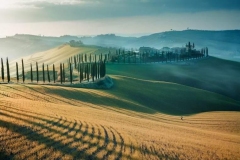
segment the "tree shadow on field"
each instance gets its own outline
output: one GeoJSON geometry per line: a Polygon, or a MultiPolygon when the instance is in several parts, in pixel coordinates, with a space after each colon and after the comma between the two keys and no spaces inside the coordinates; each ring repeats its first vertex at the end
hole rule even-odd
{"type": "Polygon", "coordinates": [[[19,140],[16,138],[4,139],[5,142],[0,142],[0,144],[3,143],[8,144],[7,148],[11,150],[12,157],[8,155],[4,152],[0,152],[0,158],[7,159],[19,159],[20,156],[23,159],[52,159],[50,158],[59,159],[73,157],[70,159],[108,159],[109,156],[113,156],[117,159],[131,159],[132,154],[138,152],[153,156],[160,158],[161,157],[169,158],[168,155],[158,153],[154,152],[148,148],[142,148],[125,142],[125,140],[119,132],[112,127],[108,127],[106,126],[93,124],[83,121],[70,121],[64,117],[51,119],[47,116],[45,117],[41,117],[36,113],[29,113],[5,106],[0,115],[6,119],[11,119],[15,121],[0,120],[0,126],[9,130],[14,134],[20,134],[26,138],[19,140]],[[62,154],[55,157],[57,151],[62,154]],[[21,120],[21,124],[14,123],[21,120]],[[45,146],[42,148],[37,146],[45,146]],[[42,155],[37,154],[42,152],[42,155]]]}
{"type": "Polygon", "coordinates": [[[68,104],[75,106],[86,106],[91,107],[97,109],[101,109],[101,107],[108,107],[109,109],[113,108],[129,110],[137,112],[152,114],[159,112],[171,115],[188,115],[212,111],[240,111],[240,102],[234,100],[215,93],[209,92],[202,90],[195,89],[190,87],[181,85],[169,83],[163,83],[144,81],[137,79],[126,78],[116,79],[113,78],[115,84],[113,88],[109,90],[79,89],[73,88],[40,86],[42,90],[38,90],[35,86],[25,85],[25,87],[37,93],[42,95],[43,99],[46,99],[51,101],[55,100],[61,103],[68,104]]]}
{"type": "Polygon", "coordinates": [[[46,93],[50,93],[46,95],[49,96],[53,95],[53,98],[55,97],[54,95],[59,96],[65,99],[69,99],[73,102],[69,104],[75,104],[75,105],[82,102],[85,102],[97,105],[101,105],[105,106],[116,107],[116,108],[130,110],[138,112],[153,114],[157,112],[156,111],[149,108],[145,107],[140,104],[136,102],[123,99],[120,98],[122,97],[111,97],[103,96],[103,95],[92,92],[92,91],[96,91],[92,89],[88,89],[89,92],[83,92],[74,88],[73,87],[70,91],[69,88],[63,88],[63,87],[55,89],[46,87],[47,86],[42,86],[45,90],[46,93]]]}

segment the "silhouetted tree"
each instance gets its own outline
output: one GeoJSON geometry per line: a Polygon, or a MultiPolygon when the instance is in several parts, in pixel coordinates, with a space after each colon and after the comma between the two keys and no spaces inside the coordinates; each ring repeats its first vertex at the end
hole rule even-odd
{"type": "Polygon", "coordinates": [[[18,63],[16,61],[16,72],[17,82],[19,82],[19,76],[18,67],[18,63]]]}
{"type": "Polygon", "coordinates": [[[39,80],[39,78],[38,65],[38,62],[36,62],[36,66],[37,78],[37,84],[39,80]]]}
{"type": "Polygon", "coordinates": [[[87,76],[87,80],[89,83],[89,64],[87,62],[86,66],[87,76]]]}
{"type": "Polygon", "coordinates": [[[22,75],[23,83],[25,82],[25,78],[24,67],[24,63],[22,58],[22,75]]]}
{"type": "Polygon", "coordinates": [[[75,70],[77,65],[76,59],[75,55],[74,58],[74,62],[75,70]]]}
{"type": "Polygon", "coordinates": [[[8,57],[6,62],[7,68],[7,78],[9,84],[10,81],[10,73],[9,66],[8,57]]]}
{"type": "Polygon", "coordinates": [[[80,66],[80,84],[83,80],[83,62],[80,66]]]}
{"type": "Polygon", "coordinates": [[[44,64],[43,62],[42,67],[43,79],[44,84],[45,82],[45,73],[44,68],[44,64]]]}
{"type": "Polygon", "coordinates": [[[62,63],[60,63],[60,81],[62,85],[63,80],[62,67],[62,63]]]}
{"type": "Polygon", "coordinates": [[[49,84],[50,82],[50,77],[49,68],[47,64],[47,68],[48,80],[49,84]]]}
{"type": "Polygon", "coordinates": [[[96,80],[97,78],[97,71],[98,73],[97,68],[97,64],[95,60],[94,67],[94,75],[96,80]]]}
{"type": "Polygon", "coordinates": [[[91,63],[91,74],[92,80],[94,83],[94,78],[95,74],[94,71],[95,73],[94,64],[96,63],[91,63]]]}
{"type": "Polygon", "coordinates": [[[70,81],[72,85],[72,66],[70,62],[70,81]]]}
{"type": "Polygon", "coordinates": [[[1,57],[1,72],[2,80],[4,83],[4,68],[3,59],[1,57]]]}
{"type": "Polygon", "coordinates": [[[87,63],[84,63],[84,79],[88,78],[87,77],[87,63]]]}
{"type": "Polygon", "coordinates": [[[208,47],[206,47],[206,56],[209,56],[208,51],[208,47]]]}
{"type": "Polygon", "coordinates": [[[33,82],[33,78],[32,67],[32,63],[30,64],[31,72],[31,82],[33,82]]]}
{"type": "MultiPolygon", "coordinates": [[[[65,82],[65,77],[66,79],[65,75],[65,71],[64,62],[62,65],[62,76],[64,84],[65,82]]],[[[71,63],[70,62],[70,64],[71,64],[71,63]]]]}
{"type": "Polygon", "coordinates": [[[53,78],[55,84],[55,65],[53,63],[53,78]]]}

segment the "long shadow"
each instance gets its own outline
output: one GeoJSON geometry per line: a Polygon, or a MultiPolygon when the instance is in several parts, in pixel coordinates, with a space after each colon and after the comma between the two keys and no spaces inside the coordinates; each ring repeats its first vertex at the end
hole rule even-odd
{"type": "MultiPolygon", "coordinates": [[[[4,87],[9,88],[13,90],[15,90],[24,94],[20,94],[12,92],[12,94],[14,94],[20,97],[22,97],[29,100],[33,100],[31,99],[27,96],[25,96],[26,94],[27,93],[20,90],[10,86],[5,85],[7,86],[4,87]]],[[[35,96],[34,94],[33,96],[35,96]]]]}
{"type": "MultiPolygon", "coordinates": [[[[45,94],[29,86],[24,85],[24,87],[25,87],[33,91],[45,96],[46,97],[55,99],[62,102],[66,104],[70,104],[75,106],[76,105],[70,102],[66,101],[65,101],[56,97],[55,97],[48,95],[45,94]]],[[[44,99],[44,100],[48,101],[45,99],[44,99]]],[[[49,100],[49,102],[50,102],[50,101],[49,100]]]]}
{"type": "MultiPolygon", "coordinates": [[[[122,157],[128,158],[128,155],[121,154],[123,146],[126,147],[131,147],[133,146],[124,143],[124,139],[121,137],[121,142],[117,142],[115,136],[112,131],[112,130],[108,133],[104,126],[101,126],[104,132],[104,135],[100,136],[100,134],[95,135],[93,130],[90,134],[88,131],[88,125],[86,122],[85,130],[81,130],[81,125],[79,129],[76,129],[76,122],[72,122],[73,126],[69,123],[71,127],[69,129],[69,125],[63,124],[67,121],[64,121],[59,124],[59,121],[53,122],[43,118],[40,118],[12,111],[5,110],[4,112],[8,112],[12,114],[5,113],[1,113],[1,115],[6,117],[16,119],[35,126],[40,127],[40,130],[47,129],[51,134],[47,136],[40,132],[33,130],[29,127],[20,126],[14,123],[5,121],[0,119],[0,126],[7,128],[12,131],[20,134],[24,136],[29,140],[38,142],[39,145],[43,144],[47,147],[44,148],[52,148],[61,152],[62,154],[66,155],[70,154],[77,151],[79,153],[72,156],[76,159],[80,157],[83,157],[91,159],[97,159],[96,154],[100,152],[101,150],[106,151],[105,158],[112,154],[116,154],[119,158],[122,157]],[[83,144],[88,144],[87,148],[80,150],[75,147],[71,146],[74,142],[80,142],[83,144]],[[34,122],[28,120],[30,117],[41,120],[47,122],[46,124],[50,124],[50,126],[46,126],[40,123],[34,122]],[[98,146],[97,150],[91,154],[87,153],[86,150],[92,146],[98,146]],[[90,140],[97,137],[98,141],[103,140],[104,142],[103,146],[99,146],[94,142],[90,140]],[[83,135],[79,138],[76,137],[76,134],[72,135],[68,135],[69,131],[74,131],[83,135]],[[113,148],[108,151],[107,146],[110,142],[114,144],[113,148]],[[50,127],[52,126],[56,126],[66,131],[61,131],[50,127]],[[119,151],[115,150],[116,145],[121,145],[121,150],[119,151]],[[73,139],[66,144],[62,142],[65,139],[73,139]],[[27,118],[20,118],[11,114],[21,115],[19,116],[24,116],[27,118]],[[112,139],[109,138],[108,134],[112,134],[114,135],[112,139]],[[87,136],[91,139],[84,140],[82,139],[87,136]],[[52,137],[55,133],[56,135],[54,138],[52,137]]],[[[49,153],[43,157],[50,156],[51,153],[49,153]]],[[[154,153],[150,152],[148,154],[156,155],[154,153]]],[[[33,153],[25,157],[31,157],[33,153]]],[[[135,150],[142,150],[136,147],[135,150]]]]}
{"type": "Polygon", "coordinates": [[[94,95],[90,93],[78,91],[71,90],[70,92],[69,90],[62,88],[58,88],[58,90],[56,91],[48,88],[44,86],[47,90],[45,91],[48,93],[57,95],[62,97],[66,99],[71,99],[75,101],[78,103],[82,101],[84,102],[91,103],[99,105],[103,105],[107,106],[111,105],[111,107],[114,107],[128,110],[137,111],[135,112],[149,113],[153,114],[157,112],[149,109],[137,104],[129,103],[131,102],[126,102],[120,99],[111,98],[107,97],[94,95]]]}

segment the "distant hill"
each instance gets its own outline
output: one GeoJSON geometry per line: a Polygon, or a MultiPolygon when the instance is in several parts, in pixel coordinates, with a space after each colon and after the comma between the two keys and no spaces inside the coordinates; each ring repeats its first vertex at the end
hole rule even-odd
{"type": "Polygon", "coordinates": [[[131,48],[138,48],[143,46],[152,47],[159,49],[163,47],[179,47],[183,46],[188,42],[194,42],[197,49],[204,47],[208,47],[211,55],[227,59],[235,60],[240,61],[240,30],[215,31],[188,30],[183,31],[171,31],[159,33],[152,34],[147,36],[143,36],[138,38],[134,37],[122,37],[111,34],[103,35],[92,37],[85,37],[81,38],[82,42],[85,44],[98,45],[108,47],[112,46],[116,47],[131,48]]]}
{"type": "Polygon", "coordinates": [[[0,57],[9,57],[10,59],[14,59],[32,54],[38,52],[45,51],[56,47],[70,41],[71,40],[78,40],[78,37],[73,36],[69,36],[53,37],[49,37],[30,35],[16,34],[16,35],[4,38],[0,38],[0,57]]]}
{"type": "Polygon", "coordinates": [[[44,51],[58,46],[71,40],[81,40],[84,44],[89,45],[94,45],[106,47],[126,48],[127,49],[135,48],[137,49],[142,46],[153,47],[159,49],[163,47],[179,47],[184,46],[188,42],[194,42],[197,49],[204,47],[208,47],[210,55],[215,56],[226,59],[232,59],[230,60],[240,61],[240,30],[213,31],[191,30],[186,30],[182,31],[171,31],[152,34],[147,36],[137,37],[123,37],[112,34],[99,35],[91,37],[85,37],[69,36],[69,35],[58,37],[50,37],[27,35],[17,35],[0,39],[0,57],[5,57],[7,56],[14,59],[34,53],[44,51]]]}

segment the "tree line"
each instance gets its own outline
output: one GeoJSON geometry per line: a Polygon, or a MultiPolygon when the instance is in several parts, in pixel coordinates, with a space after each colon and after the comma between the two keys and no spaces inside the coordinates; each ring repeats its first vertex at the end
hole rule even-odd
{"type": "MultiPolygon", "coordinates": [[[[16,80],[18,84],[21,79],[24,84],[26,80],[27,79],[31,81],[31,83],[35,82],[39,83],[41,80],[44,84],[47,80],[49,84],[52,80],[53,83],[59,82],[62,84],[68,81],[72,84],[74,81],[78,81],[81,83],[84,81],[88,81],[88,83],[91,79],[93,82],[98,79],[104,77],[106,73],[106,65],[105,61],[96,61],[96,60],[92,62],[79,62],[75,61],[75,63],[69,60],[66,67],[63,62],[59,64],[59,68],[57,71],[55,64],[52,64],[52,66],[46,65],[43,62],[40,66],[37,61],[34,68],[32,63],[30,63],[30,70],[25,72],[25,68],[24,61],[22,58],[21,62],[20,67],[17,61],[16,64],[16,76],[13,76],[12,79],[16,80]],[[35,68],[35,70],[32,69],[35,68]]],[[[1,76],[2,82],[9,83],[10,83],[11,75],[10,73],[9,62],[8,58],[6,58],[6,63],[5,65],[2,57],[1,60],[1,76]],[[6,69],[6,74],[5,72],[6,69]]]]}

